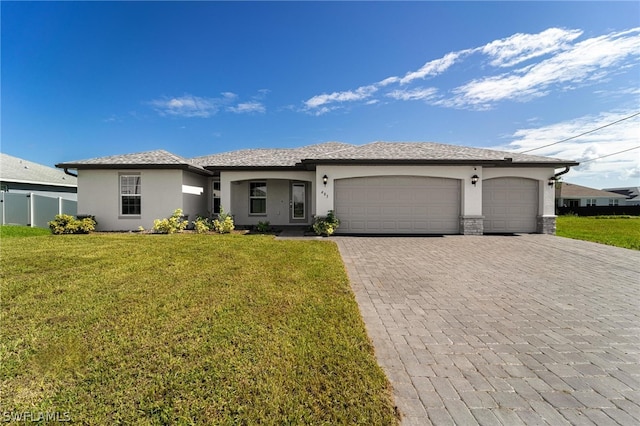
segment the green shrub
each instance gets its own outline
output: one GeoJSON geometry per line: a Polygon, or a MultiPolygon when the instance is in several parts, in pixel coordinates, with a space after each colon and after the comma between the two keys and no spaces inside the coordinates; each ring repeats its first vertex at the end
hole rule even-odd
{"type": "Polygon", "coordinates": [[[77,219],[70,215],[62,214],[57,214],[53,221],[47,222],[52,233],[57,235],[64,234],[87,234],[90,232],[94,231],[97,223],[91,216],[86,216],[81,219],[77,219]]]}
{"type": "Polygon", "coordinates": [[[223,208],[220,206],[220,212],[217,219],[213,220],[213,227],[215,231],[222,234],[229,233],[235,229],[233,218],[230,214],[224,212],[223,208]]]}
{"type": "Polygon", "coordinates": [[[209,218],[198,216],[195,221],[192,222],[195,231],[199,234],[208,232],[213,229],[213,224],[209,218]]]}
{"type": "Polygon", "coordinates": [[[155,219],[154,222],[153,230],[155,233],[168,234],[172,234],[177,232],[181,232],[187,227],[188,223],[184,218],[182,209],[176,209],[171,217],[162,219],[155,219]]]}
{"type": "Polygon", "coordinates": [[[256,226],[256,230],[261,233],[266,233],[271,231],[270,221],[266,221],[264,222],[260,221],[256,226]]]}
{"type": "Polygon", "coordinates": [[[331,236],[340,225],[339,219],[335,215],[333,210],[329,210],[327,216],[316,216],[313,226],[313,231],[318,235],[331,236]]]}

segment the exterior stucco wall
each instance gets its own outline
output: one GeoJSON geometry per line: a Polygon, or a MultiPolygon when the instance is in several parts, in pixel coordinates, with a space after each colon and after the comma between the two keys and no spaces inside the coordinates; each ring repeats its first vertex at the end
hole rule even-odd
{"type": "Polygon", "coordinates": [[[208,217],[208,203],[209,195],[211,191],[209,186],[210,182],[209,178],[192,173],[184,171],[182,173],[182,204],[183,214],[188,215],[189,221],[193,221],[198,216],[208,217]],[[198,194],[191,192],[199,192],[198,189],[202,191],[198,194]]]}
{"type": "Polygon", "coordinates": [[[553,168],[484,168],[480,166],[408,166],[397,165],[355,166],[333,165],[319,165],[316,170],[316,176],[317,188],[315,193],[316,201],[316,211],[318,215],[323,215],[334,208],[334,184],[336,180],[354,177],[377,176],[421,176],[456,179],[461,180],[461,232],[472,234],[482,232],[475,227],[482,219],[482,180],[503,177],[517,177],[530,179],[538,181],[539,195],[537,215],[541,218],[555,218],[555,208],[554,204],[555,188],[548,185],[549,178],[553,176],[555,171],[553,168]],[[473,175],[477,175],[480,180],[474,185],[470,182],[473,175]],[[328,178],[327,186],[323,185],[322,179],[325,174],[328,178]]]}
{"type": "Polygon", "coordinates": [[[249,181],[239,181],[232,184],[232,193],[231,210],[233,213],[236,225],[255,225],[259,222],[269,221],[271,225],[290,225],[289,216],[290,180],[268,179],[266,181],[267,187],[266,214],[262,215],[249,214],[249,181]]]}
{"type": "Polygon", "coordinates": [[[584,197],[586,198],[578,197],[573,198],[569,197],[570,198],[559,198],[557,204],[558,207],[562,207],[567,204],[568,200],[574,200],[579,199],[579,207],[587,207],[587,200],[591,200],[595,198],[596,202],[595,206],[610,206],[609,201],[613,199],[618,199],[618,204],[622,206],[625,205],[625,198],[603,197],[584,197]]]}
{"type": "MultiPolygon", "coordinates": [[[[308,212],[307,223],[311,223],[315,208],[313,193],[315,185],[314,180],[315,176],[314,172],[300,171],[260,171],[250,172],[222,171],[220,175],[221,195],[221,204],[224,210],[232,214],[237,225],[254,225],[261,221],[269,221],[271,225],[290,225],[289,215],[290,185],[292,181],[308,183],[307,192],[308,212]],[[249,215],[249,181],[267,181],[267,215],[249,215]]],[[[297,224],[301,224],[298,220],[297,224]]]]}
{"type": "Polygon", "coordinates": [[[154,219],[162,218],[170,216],[176,208],[182,208],[182,170],[132,170],[123,169],[119,170],[78,170],[78,215],[87,214],[94,215],[98,223],[97,230],[135,230],[142,226],[147,229],[152,228],[154,219]],[[123,217],[120,213],[119,175],[128,173],[141,175],[141,216],[123,217]]]}
{"type": "Polygon", "coordinates": [[[315,193],[316,199],[316,211],[318,215],[325,215],[330,210],[334,210],[334,180],[356,177],[381,176],[420,176],[459,179],[461,183],[461,216],[478,216],[482,214],[482,191],[479,183],[475,186],[471,184],[471,176],[477,174],[482,180],[482,168],[470,166],[407,166],[397,165],[355,166],[333,165],[318,165],[316,171],[317,189],[315,193]],[[328,182],[326,186],[321,182],[324,175],[328,176],[328,182]]]}

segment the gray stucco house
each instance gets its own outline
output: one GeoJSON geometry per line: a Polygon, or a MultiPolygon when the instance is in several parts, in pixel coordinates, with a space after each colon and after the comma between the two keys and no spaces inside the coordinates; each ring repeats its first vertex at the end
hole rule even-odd
{"type": "Polygon", "coordinates": [[[591,188],[565,182],[559,182],[556,186],[557,207],[581,207],[604,206],[612,206],[625,205],[626,196],[613,192],[591,188]]]}
{"type": "Polygon", "coordinates": [[[166,217],[179,207],[192,219],[218,211],[219,205],[234,216],[237,225],[251,225],[266,221],[278,226],[311,224],[315,215],[323,215],[333,209],[342,223],[337,233],[386,234],[478,234],[496,232],[555,233],[554,185],[556,169],[578,165],[572,161],[469,147],[430,143],[375,142],[359,146],[336,141],[290,149],[248,149],[188,159],[161,150],[67,162],[55,165],[60,168],[78,170],[78,213],[95,215],[101,230],[133,230],[141,226],[151,228],[154,219],[166,217]]]}

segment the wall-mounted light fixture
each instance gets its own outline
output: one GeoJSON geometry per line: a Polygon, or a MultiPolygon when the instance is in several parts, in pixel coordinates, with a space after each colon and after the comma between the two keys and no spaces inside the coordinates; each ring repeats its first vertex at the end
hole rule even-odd
{"type": "Polygon", "coordinates": [[[475,186],[479,180],[479,176],[475,174],[471,177],[471,183],[475,186]]]}
{"type": "Polygon", "coordinates": [[[555,176],[553,176],[549,178],[548,183],[549,186],[553,186],[555,182],[556,181],[555,176]]]}
{"type": "Polygon", "coordinates": [[[324,185],[326,186],[328,182],[328,176],[325,174],[322,179],[324,185]]]}

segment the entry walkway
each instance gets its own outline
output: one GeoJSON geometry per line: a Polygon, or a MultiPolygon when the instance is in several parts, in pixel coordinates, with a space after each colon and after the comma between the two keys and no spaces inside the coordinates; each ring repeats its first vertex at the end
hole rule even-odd
{"type": "Polygon", "coordinates": [[[399,238],[333,237],[339,247],[379,362],[391,381],[397,406],[403,415],[403,425],[454,424],[458,425],[583,424],[640,425],[640,252],[546,235],[516,236],[452,236],[437,238],[399,238]]]}

